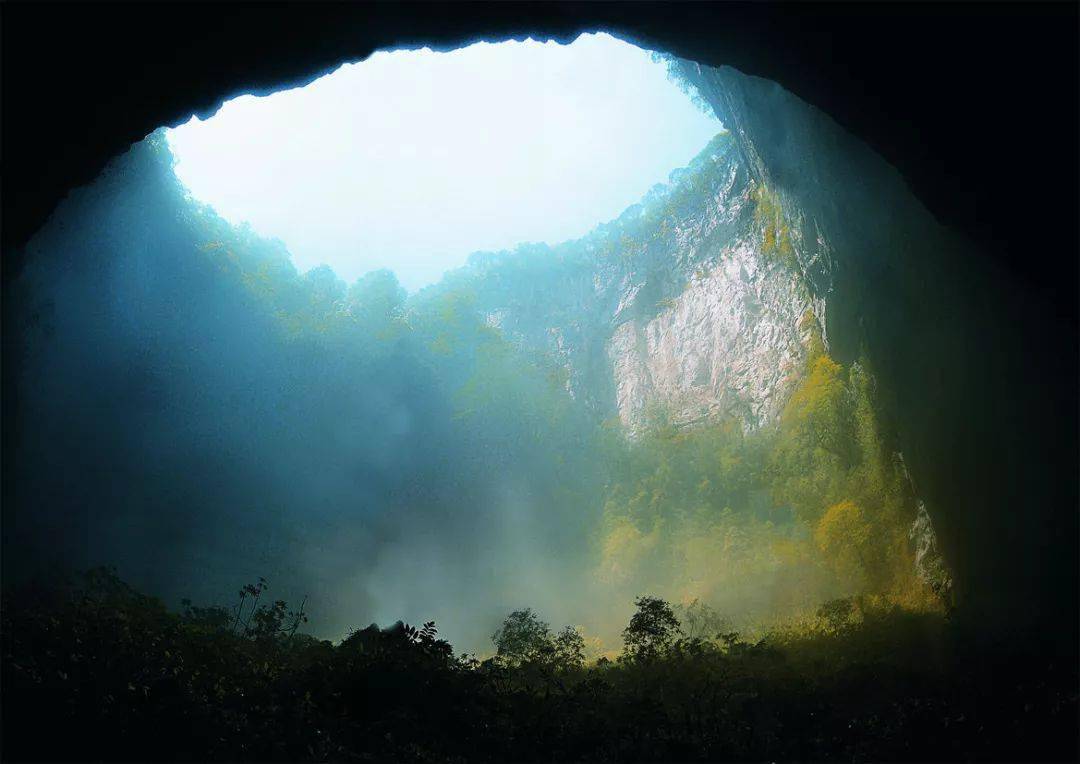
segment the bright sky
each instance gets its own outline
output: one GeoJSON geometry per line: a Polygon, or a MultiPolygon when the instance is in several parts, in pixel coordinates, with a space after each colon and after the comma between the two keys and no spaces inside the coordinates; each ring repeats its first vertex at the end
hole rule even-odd
{"type": "Polygon", "coordinates": [[[303,88],[262,97],[242,96],[226,103],[214,117],[167,131],[181,182],[232,223],[248,222],[259,234],[284,240],[301,272],[325,262],[348,283],[374,268],[391,268],[410,292],[438,280],[445,270],[462,265],[471,251],[507,249],[530,240],[555,243],[585,234],[596,225],[617,216],[675,168],[683,166],[722,128],[716,118],[697,109],[646,51],[605,34],[583,35],[569,46],[531,41],[477,44],[445,54],[424,50],[381,52],[360,63],[346,65],[303,88]]]}

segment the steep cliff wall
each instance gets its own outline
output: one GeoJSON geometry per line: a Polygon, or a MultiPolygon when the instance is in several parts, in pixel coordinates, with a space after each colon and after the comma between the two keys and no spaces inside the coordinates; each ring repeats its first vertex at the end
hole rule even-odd
{"type": "Polygon", "coordinates": [[[493,325],[531,351],[544,353],[566,369],[568,390],[587,400],[599,419],[617,416],[631,438],[656,414],[678,427],[734,417],[747,433],[776,423],[795,386],[804,378],[813,341],[819,338],[832,355],[847,365],[866,357],[885,379],[877,380],[888,430],[905,436],[892,446],[905,451],[916,475],[931,474],[926,502],[913,503],[909,523],[918,572],[928,580],[947,580],[931,518],[955,496],[943,482],[939,462],[942,425],[962,413],[934,409],[934,396],[951,385],[944,382],[935,390],[913,381],[943,359],[962,364],[972,343],[970,333],[979,312],[961,322],[941,322],[940,308],[965,277],[964,259],[953,256],[959,245],[918,204],[892,169],[824,116],[772,83],[685,62],[673,62],[673,73],[694,88],[731,130],[718,136],[693,162],[620,217],[582,239],[554,247],[534,246],[507,253],[477,255],[436,290],[467,286],[493,325]],[[919,309],[926,296],[936,301],[937,315],[919,309]]]}
{"type": "MultiPolygon", "coordinates": [[[[1075,402],[1023,393],[1039,375],[1055,375],[1075,348],[1062,349],[1059,357],[1029,353],[1030,338],[1039,336],[1041,325],[1059,320],[1047,304],[1015,282],[993,261],[936,221],[917,200],[894,169],[822,113],[774,83],[724,67],[716,69],[682,61],[675,67],[731,130],[751,179],[766,185],[827,242],[828,266],[803,271],[812,293],[826,303],[830,354],[846,363],[862,355],[872,361],[888,421],[925,502],[912,533],[920,551],[935,548],[938,540],[922,532],[931,516],[940,535],[941,549],[956,578],[956,595],[973,636],[1030,627],[1054,616],[1039,604],[1076,589],[1076,573],[1056,563],[1070,556],[1053,552],[1075,525],[1076,481],[1061,481],[1067,452],[1056,451],[1060,431],[1054,422],[1075,410],[1075,402]],[[1025,506],[1051,507],[1048,518],[1032,524],[1025,506]],[[1039,558],[1049,564],[1023,564],[1039,558]]],[[[1027,193],[1031,190],[1002,187],[1001,194],[1027,193]]],[[[1055,630],[1069,651],[1071,635],[1055,630]]],[[[986,162],[1010,161],[1001,156],[987,156],[986,162]]],[[[1015,144],[1003,137],[1003,152],[1015,144]]],[[[943,172],[947,172],[949,157],[941,157],[943,172]]],[[[1031,220],[1033,228],[1049,223],[1045,220],[1031,220]]]]}
{"type": "Polygon", "coordinates": [[[632,435],[658,406],[679,426],[711,418],[734,417],[749,431],[775,421],[804,365],[814,328],[823,325],[825,303],[814,297],[803,275],[804,264],[826,261],[825,240],[805,234],[797,211],[782,209],[752,177],[730,133],[720,133],[687,169],[675,172],[668,184],[655,188],[642,202],[583,239],[555,247],[529,246],[511,253],[479,254],[435,291],[467,285],[492,324],[529,349],[547,354],[567,368],[569,391],[588,400],[599,417],[618,416],[632,435]]]}

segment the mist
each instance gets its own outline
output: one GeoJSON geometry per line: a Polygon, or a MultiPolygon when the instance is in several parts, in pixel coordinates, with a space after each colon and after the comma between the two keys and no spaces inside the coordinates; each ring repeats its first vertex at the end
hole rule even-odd
{"type": "Polygon", "coordinates": [[[394,332],[404,296],[390,274],[373,274],[353,287],[353,299],[378,298],[364,324],[336,337],[291,333],[243,282],[251,274],[230,273],[229,257],[255,258],[259,275],[301,316],[309,300],[333,319],[345,285],[325,268],[300,277],[281,246],[233,229],[207,208],[193,205],[173,175],[167,146],[159,134],[116,162],[98,184],[69,198],[51,227],[33,242],[35,261],[24,277],[28,322],[21,404],[32,422],[20,453],[19,503],[28,508],[7,525],[5,565],[23,561],[30,550],[75,566],[115,563],[126,577],[171,600],[228,601],[237,586],[265,575],[276,595],[294,599],[311,592],[316,633],[340,637],[348,627],[401,618],[437,618],[465,641],[480,637],[468,629],[462,593],[486,591],[479,599],[501,604],[542,565],[548,528],[528,524],[548,490],[537,457],[527,453],[500,453],[507,464],[494,482],[483,457],[496,447],[481,432],[463,455],[461,426],[453,420],[453,392],[471,374],[466,362],[439,378],[421,353],[423,335],[372,339],[377,331],[394,332]],[[216,261],[206,256],[216,246],[230,248],[230,256],[216,261]]]}

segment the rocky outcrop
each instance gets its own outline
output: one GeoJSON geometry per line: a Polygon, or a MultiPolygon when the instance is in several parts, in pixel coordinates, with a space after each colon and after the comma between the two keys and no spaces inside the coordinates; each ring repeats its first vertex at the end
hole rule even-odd
{"type": "Polygon", "coordinates": [[[933,506],[955,503],[957,476],[941,449],[957,432],[950,420],[963,421],[976,397],[968,382],[934,372],[965,357],[984,339],[977,329],[987,300],[979,292],[992,293],[1000,286],[970,260],[971,252],[934,221],[891,166],[840,128],[829,117],[772,82],[748,76],[729,67],[711,68],[684,60],[672,63],[672,70],[708,104],[729,128],[751,181],[769,189],[793,215],[792,231],[816,244],[815,248],[797,247],[802,283],[823,305],[817,313],[824,320],[826,303],[831,354],[847,363],[864,356],[873,366],[888,409],[880,413],[896,427],[896,449],[903,448],[922,479],[917,493],[904,454],[896,453],[916,501],[909,534],[918,576],[948,602],[953,598],[953,581],[925,500],[933,506]]]}
{"type": "Polygon", "coordinates": [[[813,327],[824,327],[825,301],[815,298],[802,275],[802,262],[820,262],[828,255],[821,237],[808,237],[798,225],[800,214],[763,199],[729,133],[718,136],[694,162],[618,219],[582,239],[553,248],[540,247],[493,255],[477,255],[450,282],[466,281],[477,294],[480,306],[509,339],[556,360],[567,369],[570,393],[585,398],[601,418],[617,415],[632,435],[658,407],[673,423],[684,425],[710,418],[735,417],[750,431],[776,419],[804,365],[813,327]],[[772,204],[764,217],[760,208],[772,204]]]}
{"type": "Polygon", "coordinates": [[[750,240],[738,240],[721,249],[715,267],[691,278],[684,289],[661,313],[648,320],[629,319],[616,327],[607,346],[612,366],[617,408],[622,421],[632,429],[640,424],[649,404],[662,403],[675,423],[684,424],[722,416],[735,416],[750,430],[775,419],[781,409],[792,384],[804,366],[809,337],[800,327],[800,319],[815,307],[797,275],[767,264],[750,240]]]}
{"type": "Polygon", "coordinates": [[[916,573],[921,580],[947,602],[951,600],[952,581],[938,547],[937,537],[929,514],[923,501],[919,500],[917,504],[917,513],[909,533],[909,538],[914,548],[916,573]]]}

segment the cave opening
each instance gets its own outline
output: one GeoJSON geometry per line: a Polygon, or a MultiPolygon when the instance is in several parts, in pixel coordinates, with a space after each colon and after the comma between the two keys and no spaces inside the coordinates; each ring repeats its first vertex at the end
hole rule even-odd
{"type": "Polygon", "coordinates": [[[196,118],[165,132],[179,178],[196,199],[209,204],[229,222],[250,224],[257,234],[283,240],[301,273],[325,264],[349,285],[368,271],[389,268],[410,293],[433,283],[447,270],[463,265],[469,253],[509,250],[525,242],[556,244],[583,236],[600,223],[614,219],[697,155],[722,128],[714,113],[671,75],[663,57],[606,34],[585,34],[568,44],[532,41],[482,42],[444,53],[426,49],[377,52],[362,62],[347,64],[307,85],[261,97],[245,96],[227,102],[208,120],[196,118]]]}
{"type": "MultiPolygon", "coordinates": [[[[940,683],[947,652],[965,644],[956,607],[977,588],[978,540],[957,543],[969,506],[1011,498],[979,483],[988,463],[1007,475],[1013,465],[991,444],[965,450],[957,434],[1020,376],[988,351],[984,330],[1011,287],[925,211],[892,167],[820,112],[771,81],[642,50],[601,33],[571,43],[480,43],[448,53],[388,51],[288,92],[227,102],[215,116],[154,133],[68,199],[31,243],[17,289],[21,417],[14,505],[5,508],[4,573],[19,576],[59,557],[72,568],[115,563],[120,577],[165,600],[184,639],[218,639],[310,668],[413,649],[455,677],[510,677],[514,691],[574,692],[654,675],[656,665],[729,681],[741,691],[795,699],[762,706],[765,734],[746,743],[722,703],[715,721],[728,757],[836,757],[862,745],[876,757],[940,752],[909,730],[939,729],[917,709],[977,698],[977,671],[958,699],[940,683]],[[454,59],[486,84],[462,89],[429,73],[335,90],[351,74],[408,60],[454,59]],[[824,744],[795,719],[817,700],[794,689],[809,676],[835,695],[828,722],[851,730],[824,744]],[[557,72],[498,56],[499,50],[564,53],[600,45],[557,72]],[[879,734],[881,713],[907,710],[898,738],[879,734]],[[886,675],[895,682],[853,691],[844,678],[886,675]],[[857,696],[871,709],[853,722],[843,704],[857,696]],[[483,660],[457,659],[435,633],[483,660]],[[399,620],[432,627],[359,628],[399,620]]],[[[88,576],[81,606],[158,613],[110,572],[88,576]]],[[[1058,674],[1021,699],[1045,713],[1052,736],[1075,705],[1058,674]]],[[[552,758],[594,756],[587,731],[552,758]]],[[[718,752],[701,729],[686,734],[701,751],[718,752]]]]}

